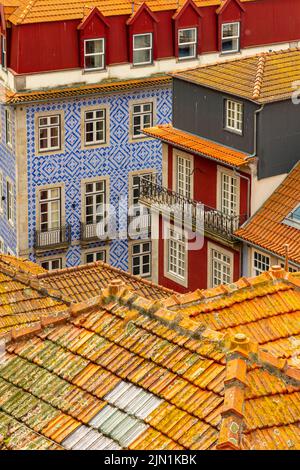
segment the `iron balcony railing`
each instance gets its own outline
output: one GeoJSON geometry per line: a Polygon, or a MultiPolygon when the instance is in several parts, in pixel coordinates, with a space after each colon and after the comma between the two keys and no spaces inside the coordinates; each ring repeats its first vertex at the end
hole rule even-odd
{"type": "Polygon", "coordinates": [[[103,222],[100,222],[96,223],[89,224],[85,223],[81,223],[81,237],[80,237],[82,242],[88,242],[99,239],[100,240],[104,240],[109,238],[109,232],[107,226],[107,224],[103,222]]]}
{"type": "Polygon", "coordinates": [[[35,249],[45,249],[59,247],[68,246],[71,242],[71,227],[68,223],[67,225],[58,228],[52,229],[45,231],[35,230],[35,240],[34,245],[35,249]]]}
{"type": "MultiPolygon", "coordinates": [[[[246,215],[229,215],[194,200],[192,200],[181,195],[158,184],[142,179],[141,178],[140,187],[140,203],[144,204],[149,207],[154,206],[158,207],[163,212],[165,207],[176,207],[174,213],[178,218],[178,206],[180,209],[180,216],[183,220],[183,214],[189,214],[194,225],[196,222],[196,217],[201,213],[203,218],[202,225],[205,231],[210,232],[227,239],[232,240],[234,239],[233,234],[246,220],[246,215]],[[198,211],[200,207],[202,211],[198,211]]],[[[172,215],[172,210],[170,214],[172,215]]]]}
{"type": "Polygon", "coordinates": [[[137,215],[128,215],[128,237],[131,239],[141,238],[142,239],[151,238],[151,216],[150,212],[146,213],[142,213],[137,215]]]}

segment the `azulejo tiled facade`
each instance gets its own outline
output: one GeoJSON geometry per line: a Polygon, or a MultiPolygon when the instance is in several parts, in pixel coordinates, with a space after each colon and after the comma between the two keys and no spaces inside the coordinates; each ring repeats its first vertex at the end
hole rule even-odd
{"type": "MultiPolygon", "coordinates": [[[[84,261],[83,253],[90,249],[106,246],[108,251],[108,260],[112,265],[128,270],[128,239],[116,239],[82,246],[80,242],[80,229],[82,205],[82,180],[100,177],[108,177],[109,203],[117,207],[120,202],[126,205],[128,200],[129,180],[131,172],[152,169],[160,178],[162,159],[161,143],[153,139],[143,138],[133,142],[130,136],[130,103],[154,100],[154,122],[161,124],[171,122],[172,92],[169,85],[159,87],[91,97],[83,97],[45,103],[28,104],[24,106],[24,116],[26,131],[25,139],[27,148],[23,150],[27,157],[27,200],[22,200],[18,210],[21,217],[26,211],[28,230],[28,252],[18,253],[15,230],[10,236],[2,222],[1,230],[7,233],[7,242],[16,253],[36,261],[53,257],[63,257],[63,266],[76,266],[84,261]],[[65,217],[65,223],[71,225],[71,243],[66,250],[54,250],[37,254],[35,247],[35,232],[38,228],[38,206],[37,194],[42,187],[57,184],[63,188],[64,196],[63,200],[65,217]],[[83,111],[100,106],[108,108],[108,144],[86,149],[82,143],[82,121],[83,111]],[[62,113],[62,150],[56,153],[39,153],[37,142],[37,116],[56,113],[62,113]]],[[[13,156],[6,155],[5,160],[11,160],[11,165],[7,169],[13,178],[16,164],[13,156]]]]}

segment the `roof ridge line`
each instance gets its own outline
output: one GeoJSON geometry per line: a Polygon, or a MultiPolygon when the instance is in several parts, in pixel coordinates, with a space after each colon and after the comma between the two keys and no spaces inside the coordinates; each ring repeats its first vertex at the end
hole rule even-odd
{"type": "Polygon", "coordinates": [[[264,74],[267,57],[266,54],[262,54],[259,58],[258,60],[257,69],[256,75],[254,83],[252,99],[256,100],[259,98],[263,81],[264,74]]]}

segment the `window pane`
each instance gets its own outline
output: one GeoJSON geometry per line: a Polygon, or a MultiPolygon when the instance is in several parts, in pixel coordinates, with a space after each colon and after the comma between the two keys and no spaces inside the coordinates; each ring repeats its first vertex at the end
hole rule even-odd
{"type": "Polygon", "coordinates": [[[183,30],[179,30],[179,44],[185,43],[188,42],[194,42],[196,39],[196,30],[194,29],[185,29],[183,30]]]}
{"type": "Polygon", "coordinates": [[[91,41],[86,41],[85,45],[86,49],[86,54],[100,53],[103,52],[103,41],[101,40],[93,40],[91,41]]]}
{"type": "Polygon", "coordinates": [[[140,49],[148,47],[152,46],[151,45],[151,35],[149,34],[144,34],[146,35],[142,35],[134,36],[134,49],[140,49]]]}
{"type": "Polygon", "coordinates": [[[133,57],[133,61],[135,64],[144,63],[150,63],[151,61],[151,51],[149,50],[142,50],[138,51],[134,51],[133,57]]]}

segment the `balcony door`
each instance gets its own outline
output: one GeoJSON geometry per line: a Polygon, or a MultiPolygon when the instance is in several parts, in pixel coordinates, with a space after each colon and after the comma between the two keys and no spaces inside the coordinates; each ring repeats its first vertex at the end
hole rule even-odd
{"type": "Polygon", "coordinates": [[[61,233],[61,188],[52,188],[45,190],[41,190],[39,196],[40,224],[40,238],[39,242],[41,246],[54,245],[60,243],[61,233]]]}
{"type": "Polygon", "coordinates": [[[188,199],[192,199],[192,161],[190,158],[186,158],[180,155],[176,155],[176,192],[181,196],[188,199]]]}
{"type": "Polygon", "coordinates": [[[238,215],[238,182],[237,178],[233,176],[226,173],[221,173],[221,210],[223,214],[230,215],[238,215]]]}
{"type": "Polygon", "coordinates": [[[90,182],[85,184],[85,238],[94,238],[105,234],[105,215],[106,193],[106,181],[98,181],[96,182],[90,182]]]}

